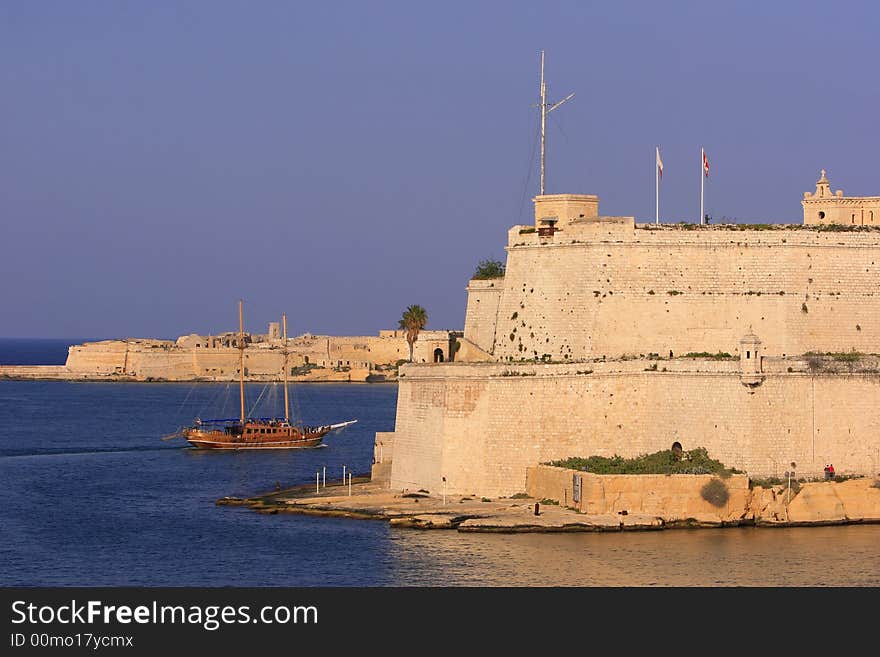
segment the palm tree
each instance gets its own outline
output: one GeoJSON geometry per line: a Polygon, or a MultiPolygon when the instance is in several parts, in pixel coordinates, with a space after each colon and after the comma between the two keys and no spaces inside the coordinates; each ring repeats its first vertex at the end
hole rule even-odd
{"type": "Polygon", "coordinates": [[[399,328],[406,331],[406,337],[409,347],[409,361],[413,362],[413,356],[414,342],[417,340],[419,332],[426,326],[428,319],[427,313],[425,309],[418,305],[409,305],[403,313],[402,317],[399,321],[399,328]]]}

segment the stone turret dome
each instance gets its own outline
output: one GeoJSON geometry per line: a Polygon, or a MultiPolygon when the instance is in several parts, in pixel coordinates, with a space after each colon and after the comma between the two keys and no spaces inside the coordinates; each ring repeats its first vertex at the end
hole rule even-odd
{"type": "Polygon", "coordinates": [[[762,344],[760,339],[753,331],[751,325],[748,331],[740,340],[740,344],[751,344],[758,345],[762,344]]]}

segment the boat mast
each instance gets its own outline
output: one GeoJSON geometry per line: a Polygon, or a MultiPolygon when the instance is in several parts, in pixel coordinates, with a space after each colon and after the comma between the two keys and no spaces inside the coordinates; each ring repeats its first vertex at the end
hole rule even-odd
{"type": "Polygon", "coordinates": [[[287,327],[286,314],[282,314],[282,318],[283,330],[284,350],[283,349],[284,359],[283,372],[284,390],[285,420],[288,425],[290,424],[289,399],[288,392],[288,381],[287,377],[288,373],[288,348],[287,327]]]}
{"type": "Polygon", "coordinates": [[[546,99],[546,85],[544,77],[544,52],[542,49],[541,54],[541,73],[540,92],[541,100],[540,104],[541,112],[541,148],[540,195],[545,195],[545,134],[546,116],[551,112],[572,98],[574,94],[570,94],[562,100],[549,106],[546,99]]]}
{"type": "Polygon", "coordinates": [[[245,420],[245,408],[244,385],[243,360],[244,346],[243,323],[242,300],[239,300],[239,348],[239,362],[240,384],[240,420],[243,427],[245,420]]]}

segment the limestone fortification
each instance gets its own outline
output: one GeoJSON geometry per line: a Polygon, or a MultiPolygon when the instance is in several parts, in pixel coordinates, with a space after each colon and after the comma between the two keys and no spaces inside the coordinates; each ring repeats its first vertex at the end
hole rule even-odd
{"type": "Polygon", "coordinates": [[[833,193],[826,172],[822,170],[814,193],[805,192],[802,204],[804,211],[804,224],[833,224],[855,226],[873,226],[880,225],[880,196],[870,197],[845,197],[840,189],[833,193]]]}
{"type": "Polygon", "coordinates": [[[470,281],[462,347],[455,363],[407,365],[401,368],[395,432],[376,434],[374,475],[396,489],[446,490],[463,494],[508,495],[525,490],[527,469],[542,462],[574,456],[635,456],[680,445],[686,450],[701,446],[713,457],[752,476],[780,476],[795,463],[800,476],[821,476],[825,463],[833,463],[839,473],[870,474],[880,469],[880,240],[871,205],[880,198],[850,199],[861,204],[857,222],[835,210],[849,200],[824,191],[828,181],[823,171],[815,193],[804,198],[804,225],[751,225],[637,224],[633,217],[600,217],[596,195],[547,195],[535,197],[535,224],[512,227],[508,233],[506,272],[502,278],[470,281]]]}
{"type": "MultiPolygon", "coordinates": [[[[0,366],[0,377],[14,378],[101,380],[170,381],[238,381],[239,362],[238,333],[229,332],[216,335],[188,335],[179,337],[176,341],[151,339],[106,340],[70,346],[65,366],[0,366]]],[[[409,357],[409,348],[403,331],[383,330],[376,336],[329,336],[305,334],[288,340],[289,375],[300,381],[373,381],[393,378],[397,362],[409,357]]],[[[284,344],[279,334],[278,323],[272,322],[266,334],[244,334],[244,372],[247,379],[253,381],[277,381],[283,376],[284,344]]],[[[431,362],[454,358],[458,332],[422,330],[414,346],[414,362],[431,362]]]]}

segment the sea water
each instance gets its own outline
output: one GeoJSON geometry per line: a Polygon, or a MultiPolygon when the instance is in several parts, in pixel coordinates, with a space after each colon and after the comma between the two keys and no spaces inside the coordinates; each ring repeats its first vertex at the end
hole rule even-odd
{"type": "MultiPolygon", "coordinates": [[[[773,529],[744,528],[605,533],[503,535],[393,529],[381,521],[309,517],[290,514],[262,515],[241,507],[217,506],[214,501],[225,496],[252,496],[282,486],[311,483],[325,467],[328,480],[341,479],[343,466],[356,475],[369,472],[375,431],[393,431],[397,394],[396,384],[309,384],[293,386],[294,406],[307,424],[328,424],[357,418],[358,423],[326,438],[323,449],[217,452],[191,450],[182,439],[161,440],[195,417],[206,417],[214,411],[230,418],[238,414],[238,384],[121,383],[0,381],[0,585],[49,586],[481,586],[880,586],[880,525],[773,529]]],[[[278,386],[248,385],[248,403],[277,404],[283,393],[278,386]]],[[[11,364],[9,354],[42,353],[37,345],[0,341],[0,363],[11,364]]]]}

